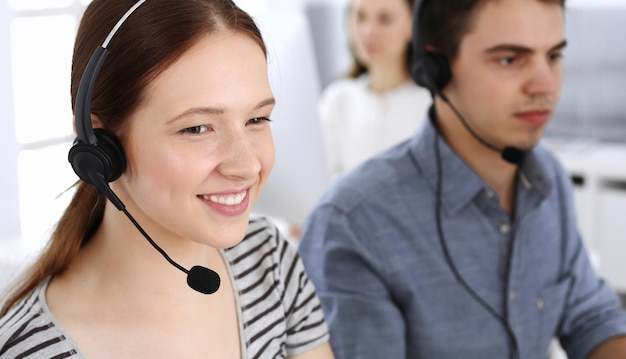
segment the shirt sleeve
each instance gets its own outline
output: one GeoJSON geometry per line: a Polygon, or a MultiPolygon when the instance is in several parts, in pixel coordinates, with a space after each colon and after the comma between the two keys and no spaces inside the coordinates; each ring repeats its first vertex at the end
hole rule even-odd
{"type": "Polygon", "coordinates": [[[565,211],[569,212],[566,218],[570,219],[570,235],[565,243],[566,274],[571,283],[562,318],[557,334],[563,347],[567,353],[570,359],[585,359],[591,351],[603,342],[616,336],[626,335],[626,313],[621,307],[620,301],[615,292],[608,283],[598,276],[592,266],[585,248],[575,225],[574,205],[569,177],[561,170],[560,188],[565,194],[561,195],[566,199],[563,206],[565,211]]]}
{"type": "Polygon", "coordinates": [[[585,359],[592,350],[603,342],[615,336],[626,335],[626,319],[624,311],[620,307],[619,300],[615,293],[604,280],[596,276],[590,265],[585,252],[582,248],[575,254],[571,274],[572,286],[560,329],[560,340],[570,359],[585,359]]]}
{"type": "Polygon", "coordinates": [[[316,209],[305,226],[299,247],[305,266],[318,291],[330,329],[330,341],[336,358],[355,359],[406,358],[405,338],[405,324],[401,310],[395,304],[386,284],[382,260],[363,234],[368,232],[366,228],[354,228],[345,214],[330,205],[326,205],[316,209]]]}
{"type": "Polygon", "coordinates": [[[280,273],[282,284],[284,289],[282,301],[287,319],[287,330],[286,351],[289,356],[308,351],[324,343],[329,340],[328,329],[324,317],[322,308],[314,287],[307,276],[295,245],[286,239],[278,231],[279,241],[279,248],[278,252],[280,267],[280,273]]]}

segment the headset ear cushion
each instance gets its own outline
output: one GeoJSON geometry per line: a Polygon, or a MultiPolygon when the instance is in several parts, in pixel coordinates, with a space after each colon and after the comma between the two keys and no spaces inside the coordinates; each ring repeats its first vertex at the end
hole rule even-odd
{"type": "Polygon", "coordinates": [[[126,159],[122,144],[117,137],[108,131],[100,128],[93,129],[97,139],[96,145],[108,156],[110,167],[110,171],[107,177],[107,182],[112,182],[119,178],[124,172],[126,168],[126,159]]]}
{"type": "Polygon", "coordinates": [[[126,168],[126,160],[122,145],[118,139],[112,134],[104,129],[96,128],[94,131],[96,138],[96,143],[92,145],[83,143],[77,140],[73,145],[69,152],[68,159],[77,175],[83,180],[88,183],[96,185],[93,180],[93,176],[100,176],[106,180],[106,182],[111,182],[119,178],[126,168]]]}
{"type": "Polygon", "coordinates": [[[427,54],[433,64],[433,80],[440,90],[441,90],[448,84],[452,77],[451,70],[449,64],[447,60],[443,55],[436,53],[430,52],[427,54]]]}
{"type": "Polygon", "coordinates": [[[431,93],[438,94],[447,85],[451,78],[451,70],[445,57],[439,54],[422,50],[422,52],[414,59],[411,69],[411,74],[415,82],[419,85],[428,89],[431,93]]]}

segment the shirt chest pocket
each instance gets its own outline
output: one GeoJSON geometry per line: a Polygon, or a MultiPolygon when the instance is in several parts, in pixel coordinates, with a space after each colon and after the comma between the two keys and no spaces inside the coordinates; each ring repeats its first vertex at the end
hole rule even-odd
{"type": "Polygon", "coordinates": [[[557,332],[573,280],[571,276],[567,276],[559,281],[544,287],[539,291],[536,302],[536,310],[538,314],[538,321],[539,327],[536,332],[538,336],[537,341],[541,348],[547,348],[550,342],[557,332]]]}

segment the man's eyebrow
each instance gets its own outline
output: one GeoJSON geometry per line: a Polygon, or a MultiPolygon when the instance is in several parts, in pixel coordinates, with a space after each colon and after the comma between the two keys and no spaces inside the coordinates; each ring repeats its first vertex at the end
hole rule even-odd
{"type": "MultiPolygon", "coordinates": [[[[485,52],[490,53],[500,52],[504,52],[508,51],[520,54],[523,53],[532,53],[536,50],[524,46],[512,44],[501,44],[487,49],[485,52]]],[[[552,47],[549,52],[558,51],[556,50],[561,50],[567,46],[567,42],[568,41],[564,40],[552,47]]]]}
{"type": "MultiPolygon", "coordinates": [[[[225,109],[221,107],[192,107],[177,115],[171,119],[167,121],[168,125],[180,119],[188,116],[197,114],[202,115],[212,115],[212,116],[225,114],[225,109]]],[[[274,105],[276,102],[274,97],[270,97],[258,103],[252,110],[257,110],[267,106],[274,105]]]]}
{"type": "Polygon", "coordinates": [[[563,50],[567,45],[567,40],[563,40],[558,44],[551,48],[551,52],[554,51],[559,50],[563,50]]]}

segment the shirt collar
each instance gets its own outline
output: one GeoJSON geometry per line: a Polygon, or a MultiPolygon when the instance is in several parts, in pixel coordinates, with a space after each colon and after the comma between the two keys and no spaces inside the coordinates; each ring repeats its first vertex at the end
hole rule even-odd
{"type": "MultiPolygon", "coordinates": [[[[432,105],[428,112],[428,119],[420,135],[415,137],[411,145],[411,155],[418,170],[427,180],[433,191],[437,189],[437,159],[435,145],[438,141],[440,162],[442,175],[442,204],[452,215],[472,202],[477,195],[486,193],[491,190],[478,174],[459,157],[454,152],[436,130],[434,121],[436,114],[432,105]]],[[[518,186],[524,186],[525,191],[536,192],[538,203],[551,192],[552,184],[547,175],[544,167],[541,163],[534,148],[527,155],[518,173],[518,186]]]]}

